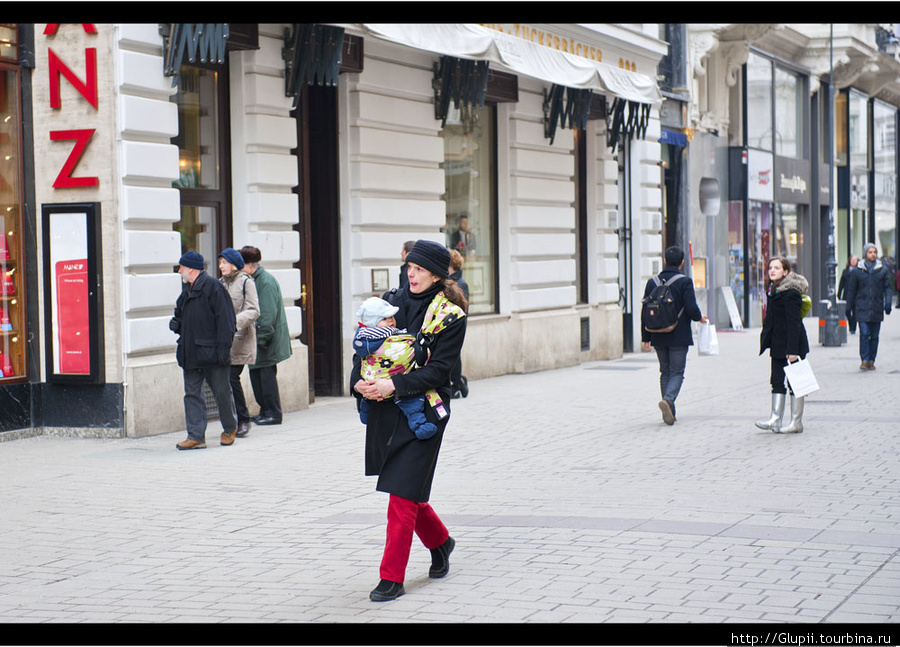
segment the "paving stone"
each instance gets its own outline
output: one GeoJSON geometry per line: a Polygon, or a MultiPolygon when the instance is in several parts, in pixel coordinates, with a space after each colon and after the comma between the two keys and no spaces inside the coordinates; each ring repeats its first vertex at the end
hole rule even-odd
{"type": "MultiPolygon", "coordinates": [[[[203,452],[178,452],[172,447],[184,434],[124,439],[41,437],[0,442],[4,495],[0,508],[0,623],[204,623],[211,630],[246,623],[394,624],[471,623],[546,626],[584,623],[724,626],[721,642],[728,643],[728,626],[781,623],[900,623],[900,510],[897,503],[900,402],[900,322],[893,316],[883,324],[878,375],[859,374],[856,341],[837,348],[813,347],[811,354],[822,389],[808,398],[804,433],[787,437],[759,431],[752,424],[768,409],[768,358],[757,357],[758,329],[720,335],[721,356],[701,358],[691,353],[675,426],[664,425],[652,399],[657,383],[655,358],[641,353],[549,371],[470,381],[470,397],[453,402],[431,499],[457,541],[448,577],[438,581],[426,577],[431,555],[415,540],[407,573],[407,594],[393,603],[373,604],[367,594],[378,581],[387,499],[363,473],[363,433],[350,398],[321,398],[307,410],[286,414],[283,426],[255,430],[228,449],[212,444],[203,452]]],[[[808,320],[811,341],[817,339],[816,321],[808,320]]]]}

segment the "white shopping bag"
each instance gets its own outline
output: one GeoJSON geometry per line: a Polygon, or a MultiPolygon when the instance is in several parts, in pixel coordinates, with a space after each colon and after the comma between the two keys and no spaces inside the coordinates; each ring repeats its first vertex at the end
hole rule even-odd
{"type": "Polygon", "coordinates": [[[702,356],[710,356],[719,354],[719,347],[715,325],[707,323],[705,324],[700,324],[698,330],[698,353],[702,356]]]}
{"type": "Polygon", "coordinates": [[[809,361],[805,359],[801,359],[793,363],[789,362],[785,367],[784,371],[791,389],[796,397],[802,397],[819,390],[819,386],[809,361]]]}

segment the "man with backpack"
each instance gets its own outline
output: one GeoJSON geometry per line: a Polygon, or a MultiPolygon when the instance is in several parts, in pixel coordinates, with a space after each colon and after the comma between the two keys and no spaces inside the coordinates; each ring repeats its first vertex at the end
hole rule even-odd
{"type": "Polygon", "coordinates": [[[646,286],[642,303],[641,321],[641,332],[644,352],[649,352],[651,345],[656,351],[659,362],[661,399],[659,405],[664,422],[669,426],[675,423],[675,401],[682,386],[688,350],[693,343],[690,321],[699,321],[705,324],[709,320],[701,312],[696,300],[693,281],[683,274],[684,251],[675,245],[666,249],[664,257],[665,267],[659,275],[649,280],[646,286]]]}

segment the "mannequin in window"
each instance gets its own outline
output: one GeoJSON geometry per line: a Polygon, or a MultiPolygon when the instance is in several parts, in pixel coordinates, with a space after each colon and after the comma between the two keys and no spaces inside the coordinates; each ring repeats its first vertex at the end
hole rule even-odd
{"type": "Polygon", "coordinates": [[[458,229],[451,235],[449,248],[459,252],[463,257],[474,254],[476,250],[476,242],[475,235],[469,230],[469,220],[467,215],[459,215],[457,223],[458,229]]]}

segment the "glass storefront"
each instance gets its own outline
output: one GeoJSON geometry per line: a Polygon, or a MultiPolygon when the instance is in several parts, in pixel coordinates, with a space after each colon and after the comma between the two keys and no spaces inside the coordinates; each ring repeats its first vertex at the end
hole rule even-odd
{"type": "Polygon", "coordinates": [[[751,53],[746,64],[746,102],[748,118],[746,143],[747,147],[768,151],[773,150],[773,77],[773,63],[764,57],[751,53]]]}
{"type": "Polygon", "coordinates": [[[20,87],[19,70],[17,66],[17,28],[13,25],[0,25],[0,221],[4,227],[0,235],[0,380],[21,379],[26,377],[25,322],[25,295],[22,232],[21,140],[20,87]]]}
{"type": "Polygon", "coordinates": [[[751,52],[745,65],[747,126],[745,144],[747,148],[748,176],[746,228],[742,234],[748,238],[742,241],[737,230],[739,216],[736,205],[731,206],[729,234],[730,242],[729,260],[731,281],[736,301],[748,310],[741,313],[748,326],[760,326],[765,302],[765,284],[769,259],[778,256],[788,258],[798,271],[812,282],[816,280],[811,268],[810,250],[805,247],[811,244],[809,150],[809,102],[806,78],[761,53],[751,52]],[[739,281],[738,258],[740,248],[745,257],[742,265],[746,275],[739,281]],[[738,293],[737,286],[744,290],[744,304],[738,293]]]}
{"type": "Polygon", "coordinates": [[[729,226],[728,231],[728,285],[731,289],[742,317],[745,317],[744,308],[744,301],[745,289],[744,250],[743,203],[739,201],[731,201],[728,205],[729,226]]]}
{"type": "Polygon", "coordinates": [[[775,149],[776,154],[783,157],[798,158],[804,158],[803,133],[803,86],[800,76],[780,68],[775,69],[775,108],[776,112],[775,149]]]}
{"type": "Polygon", "coordinates": [[[804,204],[781,203],[776,206],[772,242],[772,257],[783,257],[788,259],[792,264],[796,272],[804,276],[812,283],[816,275],[811,262],[811,251],[807,246],[811,234],[810,229],[809,206],[804,204]]]}
{"type": "Polygon", "coordinates": [[[447,246],[460,252],[464,259],[462,275],[469,287],[469,314],[497,313],[498,304],[495,290],[496,278],[496,222],[494,190],[495,182],[495,106],[487,104],[479,111],[473,110],[464,112],[451,108],[442,134],[444,142],[444,157],[446,217],[445,233],[447,246]]]}
{"type": "Polygon", "coordinates": [[[181,220],[172,226],[180,233],[182,252],[189,250],[197,251],[205,258],[207,270],[215,274],[215,258],[223,244],[225,204],[223,179],[227,162],[222,139],[223,129],[227,129],[227,121],[221,85],[223,73],[217,70],[185,65],[181,67],[177,93],[170,98],[178,105],[178,136],[172,140],[179,148],[180,178],[172,184],[181,190],[181,220]]]}
{"type": "Polygon", "coordinates": [[[872,188],[874,203],[874,235],[872,241],[878,246],[879,252],[883,257],[897,259],[896,239],[897,207],[897,197],[896,193],[897,181],[896,139],[897,135],[897,109],[893,106],[875,100],[873,104],[873,148],[874,180],[872,188]]]}

